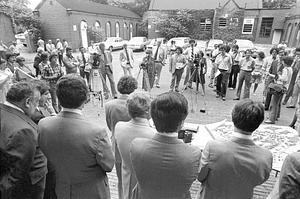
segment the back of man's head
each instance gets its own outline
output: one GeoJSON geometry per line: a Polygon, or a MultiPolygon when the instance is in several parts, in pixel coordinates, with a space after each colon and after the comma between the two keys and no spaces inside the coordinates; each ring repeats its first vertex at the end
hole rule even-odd
{"type": "Polygon", "coordinates": [[[79,108],[86,102],[88,95],[88,88],[83,78],[73,74],[69,74],[62,77],[58,80],[56,88],[56,93],[61,106],[65,108],[69,108],[74,109],[79,108]]]}
{"type": "Polygon", "coordinates": [[[122,94],[129,94],[133,92],[137,89],[137,84],[138,84],[136,79],[134,77],[130,76],[123,76],[123,78],[122,76],[118,82],[117,86],[117,90],[122,94]]]}
{"type": "Polygon", "coordinates": [[[232,120],[234,124],[235,127],[243,133],[246,134],[250,134],[258,128],[263,121],[264,119],[264,108],[263,104],[256,102],[253,101],[249,99],[246,99],[236,104],[233,109],[232,114],[232,120]]]}
{"type": "Polygon", "coordinates": [[[168,133],[177,132],[183,123],[188,114],[188,103],[185,97],[182,95],[178,93],[174,92],[167,92],[169,93],[164,93],[159,95],[152,101],[151,106],[151,116],[158,132],[168,133]]]}
{"type": "Polygon", "coordinates": [[[6,98],[7,101],[11,103],[19,103],[28,98],[32,97],[35,88],[34,84],[30,82],[24,82],[26,81],[18,83],[12,85],[7,93],[6,98]]]}

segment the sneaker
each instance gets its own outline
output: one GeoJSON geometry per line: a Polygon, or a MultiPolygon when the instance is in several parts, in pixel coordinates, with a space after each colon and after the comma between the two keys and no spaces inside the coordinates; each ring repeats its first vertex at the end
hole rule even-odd
{"type": "Polygon", "coordinates": [[[155,87],[160,88],[160,85],[158,84],[155,85],[157,86],[155,87]]]}
{"type": "Polygon", "coordinates": [[[226,101],[226,98],[224,97],[221,98],[223,99],[221,100],[226,101]]]}
{"type": "Polygon", "coordinates": [[[216,98],[220,98],[221,96],[217,94],[216,97],[216,98]]]}
{"type": "Polygon", "coordinates": [[[234,90],[235,89],[231,87],[227,88],[230,90],[234,90]]]}

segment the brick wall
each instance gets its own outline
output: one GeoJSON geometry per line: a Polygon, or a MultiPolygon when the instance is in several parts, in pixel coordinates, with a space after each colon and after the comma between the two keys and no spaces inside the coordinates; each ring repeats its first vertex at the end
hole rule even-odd
{"type": "Polygon", "coordinates": [[[0,25],[1,23],[0,32],[0,37],[3,42],[8,45],[10,45],[13,40],[15,39],[14,34],[13,26],[12,21],[10,17],[2,13],[0,13],[0,25]]]}
{"type": "Polygon", "coordinates": [[[81,21],[87,22],[88,26],[94,26],[96,21],[100,23],[101,29],[104,36],[105,36],[105,26],[108,21],[111,25],[111,36],[116,36],[116,23],[118,22],[120,26],[120,37],[125,39],[129,39],[129,28],[131,23],[133,27],[133,36],[136,36],[137,31],[136,26],[140,21],[138,20],[124,17],[110,16],[98,14],[85,13],[81,12],[73,11],[68,14],[65,8],[55,1],[52,0],[51,4],[49,0],[47,0],[39,10],[40,19],[42,23],[42,29],[44,34],[45,40],[51,39],[54,40],[58,38],[67,39],[72,47],[76,49],[82,45],[81,38],[80,29],[80,25],[81,21]],[[128,28],[124,31],[124,23],[126,23],[128,28]]]}

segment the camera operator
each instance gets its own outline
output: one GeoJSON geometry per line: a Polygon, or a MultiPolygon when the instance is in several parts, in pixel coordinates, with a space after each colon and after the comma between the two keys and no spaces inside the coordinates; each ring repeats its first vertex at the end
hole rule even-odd
{"type": "Polygon", "coordinates": [[[182,140],[178,139],[178,132],[182,127],[185,120],[188,114],[188,102],[184,96],[175,92],[169,92],[158,95],[151,103],[151,116],[154,122],[157,132],[151,139],[147,138],[137,138],[132,141],[130,153],[133,167],[138,183],[138,188],[141,198],[153,198],[157,199],[174,198],[191,198],[189,190],[193,182],[197,177],[201,154],[200,150],[197,147],[185,144],[182,140]]]}
{"type": "Polygon", "coordinates": [[[140,66],[140,69],[143,70],[143,74],[142,89],[144,89],[146,91],[150,91],[153,87],[155,79],[155,64],[154,59],[152,56],[152,52],[151,50],[147,50],[146,52],[146,56],[144,57],[140,66]],[[148,84],[149,82],[149,86],[148,84]]]}
{"type": "Polygon", "coordinates": [[[192,68],[191,69],[191,75],[192,73],[191,81],[196,83],[196,89],[198,92],[199,83],[201,84],[202,88],[203,94],[205,94],[205,76],[207,69],[207,63],[205,57],[204,59],[204,54],[201,50],[198,54],[195,55],[194,64],[192,68]]]}

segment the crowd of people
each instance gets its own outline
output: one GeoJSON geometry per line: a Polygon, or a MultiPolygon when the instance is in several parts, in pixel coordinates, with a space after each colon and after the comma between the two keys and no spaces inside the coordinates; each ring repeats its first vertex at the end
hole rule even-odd
{"type": "MultiPolygon", "coordinates": [[[[280,116],[281,104],[286,105],[291,97],[287,108],[296,108],[298,101],[300,77],[298,73],[300,65],[300,47],[290,54],[283,46],[271,48],[269,58],[262,52],[253,52],[249,49],[244,52],[239,52],[239,46],[234,43],[228,45],[216,45],[211,57],[207,57],[197,46],[195,40],[190,40],[188,48],[179,48],[173,40],[171,47],[167,47],[166,40],[159,41],[152,50],[148,50],[139,67],[143,75],[142,87],[145,91],[137,91],[138,85],[137,79],[133,77],[134,59],[133,52],[124,44],[119,59],[124,75],[115,86],[111,51],[107,50],[104,43],[97,45],[92,44],[88,49],[80,47],[78,56],[73,56],[73,51],[66,41],[57,40],[55,45],[50,39],[47,44],[39,38],[37,52],[33,64],[34,72],[25,63],[25,59],[13,46],[8,48],[0,61],[1,80],[0,127],[0,183],[1,199],[12,199],[101,198],[110,199],[110,191],[107,175],[115,165],[118,181],[118,194],[120,199],[161,199],[192,198],[189,191],[193,181],[198,180],[201,184],[196,198],[214,198],[231,199],[252,198],[254,187],[263,183],[268,179],[272,168],[272,156],[271,152],[256,145],[251,138],[251,134],[258,128],[265,118],[265,110],[271,110],[266,123],[274,124],[280,116]],[[216,89],[216,97],[225,101],[227,89],[236,89],[236,98],[237,102],[232,111],[232,119],[235,129],[230,141],[209,141],[203,151],[199,148],[185,143],[177,137],[188,114],[188,101],[180,92],[180,82],[184,73],[183,89],[192,88],[195,82],[197,92],[200,86],[205,96],[205,81],[209,60],[212,64],[208,86],[216,89]],[[105,104],[106,125],[111,133],[111,138],[105,128],[88,120],[81,112],[88,101],[90,92],[94,90],[96,77],[100,77],[105,98],[113,98],[105,104]],[[152,99],[149,93],[154,86],[160,89],[160,78],[162,69],[167,63],[172,76],[169,92],[163,93],[152,99]],[[257,94],[258,85],[264,83],[264,104],[252,101],[250,87],[254,85],[252,95],[257,94]],[[110,92],[106,84],[106,76],[110,83],[110,92]],[[151,118],[155,126],[150,125],[151,118]]],[[[298,151],[286,158],[280,177],[272,193],[278,198],[300,198],[298,151]]],[[[299,109],[297,109],[291,127],[297,122],[299,109]]]]}

